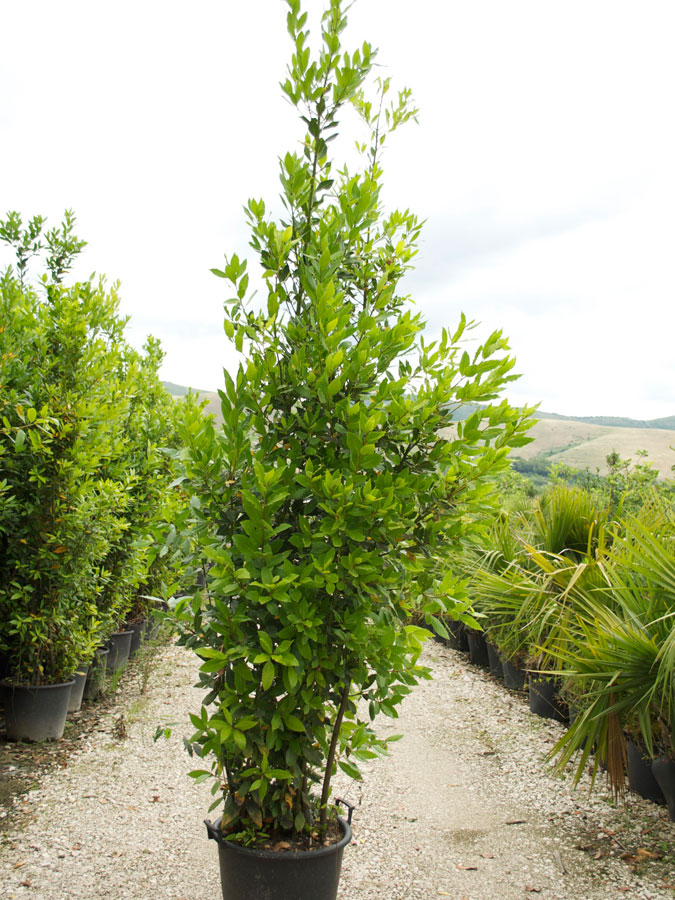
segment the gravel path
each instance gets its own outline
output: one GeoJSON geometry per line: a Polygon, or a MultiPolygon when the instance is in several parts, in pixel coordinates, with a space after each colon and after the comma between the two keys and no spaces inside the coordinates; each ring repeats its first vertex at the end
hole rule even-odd
{"type": "MultiPolygon", "coordinates": [[[[335,791],[357,804],[353,841],[345,853],[339,900],[431,900],[442,896],[460,900],[524,900],[537,896],[551,900],[600,900],[623,897],[648,900],[674,897],[675,828],[663,809],[633,797],[626,809],[615,807],[606,791],[571,790],[570,780],[550,777],[541,760],[562,727],[532,716],[521,698],[505,690],[455,652],[432,643],[424,653],[434,672],[434,681],[421,685],[404,704],[399,721],[384,720],[381,728],[405,733],[390,758],[367,765],[362,785],[339,778],[335,791]]],[[[123,687],[117,708],[105,716],[64,770],[53,770],[20,803],[0,847],[0,897],[45,900],[148,900],[221,900],[216,847],[206,837],[202,821],[211,798],[207,785],[195,785],[185,775],[194,765],[182,748],[182,734],[188,734],[187,713],[199,708],[200,694],[193,688],[195,661],[187,652],[173,646],[161,652],[144,696],[137,698],[123,687]],[[152,743],[156,725],[178,721],[172,739],[152,743]],[[120,715],[124,714],[127,736],[121,735],[120,715]]]]}

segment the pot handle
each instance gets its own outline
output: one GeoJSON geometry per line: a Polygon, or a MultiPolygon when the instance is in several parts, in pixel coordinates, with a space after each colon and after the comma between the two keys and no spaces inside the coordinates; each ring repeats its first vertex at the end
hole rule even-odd
{"type": "Polygon", "coordinates": [[[336,798],[336,804],[341,804],[345,806],[348,810],[347,821],[349,825],[351,825],[353,812],[355,811],[356,807],[344,798],[336,798]]]}
{"type": "Polygon", "coordinates": [[[220,844],[221,838],[220,829],[209,820],[203,820],[207,830],[208,838],[216,841],[220,844]]]}

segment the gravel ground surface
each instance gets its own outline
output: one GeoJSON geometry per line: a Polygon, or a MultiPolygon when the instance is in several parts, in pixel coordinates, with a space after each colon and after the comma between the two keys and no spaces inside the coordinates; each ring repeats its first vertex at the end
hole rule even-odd
{"type": "MultiPolygon", "coordinates": [[[[550,900],[601,900],[620,897],[660,900],[675,894],[675,829],[664,809],[630,796],[627,807],[615,807],[605,788],[572,790],[570,780],[550,776],[542,759],[561,731],[560,725],[533,716],[520,696],[506,691],[454,651],[432,643],[424,653],[436,676],[405,701],[399,721],[384,720],[380,728],[405,733],[390,758],[367,765],[363,783],[357,785],[339,776],[335,791],[357,805],[353,823],[354,839],[345,853],[339,900],[428,900],[444,896],[459,900],[524,900],[537,895],[550,900]]],[[[171,646],[159,654],[145,693],[139,697],[133,679],[123,684],[116,705],[102,713],[95,730],[81,736],[64,769],[53,767],[27,795],[17,796],[0,839],[0,897],[42,900],[146,900],[151,897],[181,900],[221,900],[216,846],[207,840],[202,821],[211,798],[207,785],[195,785],[185,775],[194,765],[182,748],[182,735],[188,733],[187,712],[200,708],[200,694],[192,687],[196,666],[192,655],[171,646]],[[172,739],[152,742],[157,725],[176,722],[172,739]]]]}

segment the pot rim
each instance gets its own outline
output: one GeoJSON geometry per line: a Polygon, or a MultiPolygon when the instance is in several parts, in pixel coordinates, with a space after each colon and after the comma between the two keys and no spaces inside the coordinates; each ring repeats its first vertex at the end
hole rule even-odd
{"type": "Polygon", "coordinates": [[[63,682],[44,684],[37,685],[23,684],[19,684],[6,680],[0,680],[0,687],[7,688],[11,690],[15,690],[19,689],[32,691],[37,690],[53,688],[60,688],[68,686],[72,686],[75,682],[75,678],[73,676],[69,681],[63,682]]]}
{"type": "Polygon", "coordinates": [[[333,854],[342,850],[352,840],[352,832],[349,823],[338,815],[337,820],[343,831],[343,836],[337,843],[316,850],[296,851],[277,851],[245,846],[223,838],[220,828],[220,817],[214,823],[204,819],[209,838],[216,840],[218,847],[232,852],[250,856],[261,859],[268,859],[280,862],[285,860],[292,861],[297,861],[301,859],[313,859],[333,854]]]}

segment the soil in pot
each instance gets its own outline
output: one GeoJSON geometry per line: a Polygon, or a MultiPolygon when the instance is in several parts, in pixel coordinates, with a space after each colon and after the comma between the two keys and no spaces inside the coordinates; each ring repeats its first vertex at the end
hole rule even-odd
{"type": "Polygon", "coordinates": [[[89,668],[86,682],[83,693],[83,699],[88,700],[92,700],[99,696],[102,691],[104,686],[109,650],[104,648],[99,648],[96,652],[93,660],[89,668]]]}
{"type": "Polygon", "coordinates": [[[68,712],[75,712],[79,710],[82,703],[84,690],[87,678],[87,668],[78,668],[74,674],[74,681],[71,690],[68,708],[68,712]]]}
{"type": "Polygon", "coordinates": [[[62,737],[65,726],[71,689],[75,679],[54,685],[28,686],[18,686],[3,681],[0,686],[5,713],[6,735],[8,740],[14,741],[25,740],[29,741],[58,740],[62,737]]]}
{"type": "Polygon", "coordinates": [[[527,684],[527,672],[502,655],[501,659],[504,679],[504,686],[512,690],[525,691],[527,684]]]}
{"type": "Polygon", "coordinates": [[[644,757],[641,750],[633,740],[627,738],[626,743],[628,780],[631,791],[644,798],[663,805],[665,801],[663,793],[653,773],[651,760],[644,757]]]}
{"type": "Polygon", "coordinates": [[[529,704],[531,712],[541,717],[554,719],[560,722],[566,722],[568,717],[566,708],[558,693],[557,682],[553,679],[541,678],[534,676],[530,676],[529,683],[529,704]]]}
{"type": "Polygon", "coordinates": [[[468,639],[469,650],[471,661],[474,665],[486,668],[489,667],[488,653],[485,638],[483,633],[473,630],[469,630],[467,635],[468,639]]]}
{"type": "Polygon", "coordinates": [[[110,652],[107,664],[107,669],[110,674],[117,672],[123,668],[128,662],[133,634],[132,630],[128,630],[113,633],[109,639],[109,646],[110,652]]]}
{"type": "Polygon", "coordinates": [[[489,664],[489,674],[493,677],[500,680],[504,678],[503,665],[497,647],[490,642],[486,640],[486,644],[489,664]]]}
{"type": "Polygon", "coordinates": [[[675,759],[667,756],[662,756],[652,761],[651,766],[652,773],[660,788],[667,804],[670,819],[675,822],[675,759]]]}
{"type": "Polygon", "coordinates": [[[336,900],[344,849],[351,839],[351,828],[347,822],[340,818],[338,820],[342,835],[339,841],[329,846],[307,851],[270,850],[247,847],[225,840],[219,826],[219,821],[214,824],[206,822],[208,837],[217,841],[220,867],[223,900],[291,900],[336,900]]]}

